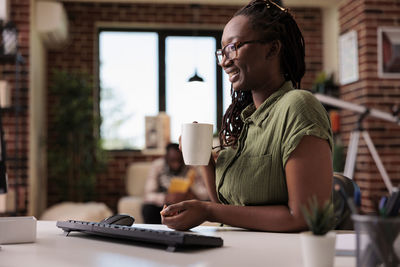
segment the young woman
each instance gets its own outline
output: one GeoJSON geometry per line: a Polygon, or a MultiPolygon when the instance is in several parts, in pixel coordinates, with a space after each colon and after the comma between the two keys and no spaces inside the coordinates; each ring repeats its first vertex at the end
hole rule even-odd
{"type": "Polygon", "coordinates": [[[294,232],[306,229],[306,224],[301,211],[302,205],[306,205],[309,199],[315,195],[320,202],[330,201],[333,175],[331,154],[332,142],[332,134],[329,118],[324,108],[312,94],[304,90],[297,90],[305,71],[305,53],[303,37],[292,15],[286,10],[271,1],[254,0],[238,11],[224,28],[222,39],[222,48],[216,52],[218,63],[229,76],[232,87],[232,103],[226,111],[220,133],[220,139],[222,148],[216,162],[211,157],[209,165],[205,169],[207,176],[206,182],[212,202],[205,202],[194,200],[181,202],[164,208],[162,212],[162,223],[173,229],[187,230],[206,221],[217,222],[233,226],[257,230],[283,232],[294,232]]]}

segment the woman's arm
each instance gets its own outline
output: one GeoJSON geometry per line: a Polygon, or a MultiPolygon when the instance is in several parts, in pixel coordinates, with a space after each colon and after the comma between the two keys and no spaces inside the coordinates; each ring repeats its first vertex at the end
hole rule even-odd
{"type": "Polygon", "coordinates": [[[331,151],[327,141],[313,136],[305,136],[297,147],[291,154],[285,167],[289,199],[288,206],[283,205],[269,206],[236,206],[226,205],[196,201],[187,201],[172,205],[163,210],[162,215],[162,222],[171,228],[181,230],[186,230],[198,225],[207,220],[215,222],[220,222],[228,225],[250,229],[281,232],[292,232],[306,230],[306,225],[300,207],[307,204],[309,198],[316,195],[321,204],[326,200],[330,200],[332,187],[332,179],[333,173],[332,166],[331,151]]]}
{"type": "Polygon", "coordinates": [[[288,206],[238,207],[233,206],[221,207],[215,206],[210,208],[210,219],[231,225],[252,229],[283,232],[298,231],[306,229],[306,225],[301,210],[301,206],[307,204],[309,198],[315,195],[321,204],[325,201],[329,201],[331,196],[333,174],[332,165],[331,152],[328,142],[322,139],[311,136],[305,136],[290,156],[285,167],[285,170],[289,197],[288,206]]]}
{"type": "Polygon", "coordinates": [[[202,176],[208,192],[210,200],[213,202],[219,203],[219,202],[216,191],[215,172],[215,161],[212,155],[211,155],[209,163],[207,166],[202,166],[201,168],[202,176]]]}

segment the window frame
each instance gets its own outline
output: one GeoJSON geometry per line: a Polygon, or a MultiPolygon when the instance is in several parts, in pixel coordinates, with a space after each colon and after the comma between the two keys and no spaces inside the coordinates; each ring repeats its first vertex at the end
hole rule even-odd
{"type": "MultiPolygon", "coordinates": [[[[97,75],[96,81],[97,83],[97,91],[95,95],[96,105],[95,109],[99,117],[101,113],[100,108],[100,92],[101,88],[100,84],[100,34],[105,31],[122,32],[154,32],[158,34],[158,82],[158,112],[166,112],[166,60],[165,62],[166,49],[165,42],[167,37],[172,36],[177,37],[181,36],[188,37],[186,36],[199,37],[214,37],[216,40],[216,44],[215,51],[219,48],[222,36],[222,30],[216,29],[170,29],[151,27],[148,28],[144,27],[112,27],[102,26],[97,28],[97,48],[96,59],[98,64],[95,66],[97,75]]],[[[215,59],[216,69],[216,113],[217,131],[219,131],[223,115],[223,83],[222,68],[218,65],[215,59]]],[[[105,149],[108,151],[142,151],[135,149],[105,149]]],[[[97,130],[98,135],[101,136],[100,129],[100,123],[97,130]]]]}

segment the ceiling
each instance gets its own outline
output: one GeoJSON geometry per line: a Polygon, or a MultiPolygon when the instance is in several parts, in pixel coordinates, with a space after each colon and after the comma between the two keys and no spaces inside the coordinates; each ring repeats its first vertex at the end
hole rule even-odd
{"type": "MultiPolygon", "coordinates": [[[[186,3],[195,4],[206,4],[215,5],[219,4],[226,5],[243,5],[248,3],[248,0],[54,0],[52,1],[71,2],[109,2],[132,3],[179,3],[184,4],[182,3],[188,4],[186,3]]],[[[284,4],[289,7],[333,7],[338,5],[339,0],[283,0],[284,4]]]]}

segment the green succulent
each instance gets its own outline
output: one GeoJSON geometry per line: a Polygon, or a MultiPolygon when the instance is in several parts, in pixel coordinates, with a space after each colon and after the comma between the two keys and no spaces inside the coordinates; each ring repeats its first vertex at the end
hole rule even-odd
{"type": "Polygon", "coordinates": [[[314,196],[308,200],[308,206],[302,206],[301,209],[307,224],[311,232],[315,235],[324,235],[331,230],[334,229],[335,224],[334,209],[333,205],[331,201],[326,201],[321,207],[319,204],[316,196],[314,196]]]}

